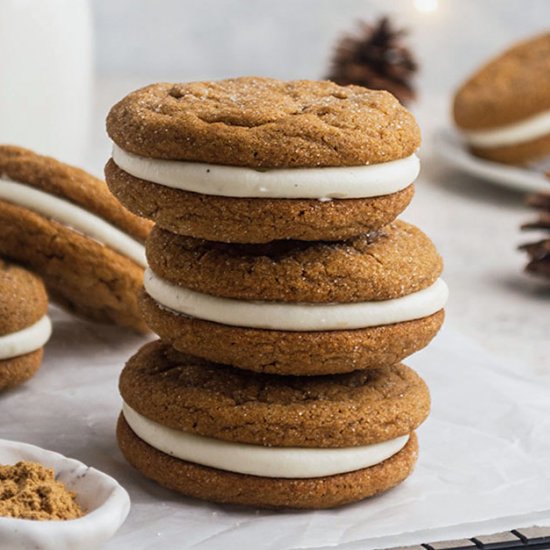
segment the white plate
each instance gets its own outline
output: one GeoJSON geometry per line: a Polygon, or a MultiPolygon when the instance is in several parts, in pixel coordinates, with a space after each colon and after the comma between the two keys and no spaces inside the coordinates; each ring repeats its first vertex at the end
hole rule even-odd
{"type": "Polygon", "coordinates": [[[12,550],[86,550],[97,549],[113,535],[126,519],[130,508],[130,500],[127,492],[111,477],[76,460],[67,458],[60,454],[27,444],[0,439],[0,464],[14,464],[20,461],[28,461],[37,462],[55,470],[56,478],[77,495],[76,501],[87,512],[82,518],[64,521],[38,521],[0,517],[0,547],[12,550]]]}
{"type": "MultiPolygon", "coordinates": [[[[441,128],[435,132],[434,143],[436,153],[450,164],[467,173],[504,187],[522,192],[550,192],[550,182],[543,173],[542,164],[540,170],[511,166],[493,162],[476,157],[471,153],[458,133],[450,128],[441,128]]],[[[546,170],[550,169],[550,165],[546,165],[546,170]]]]}

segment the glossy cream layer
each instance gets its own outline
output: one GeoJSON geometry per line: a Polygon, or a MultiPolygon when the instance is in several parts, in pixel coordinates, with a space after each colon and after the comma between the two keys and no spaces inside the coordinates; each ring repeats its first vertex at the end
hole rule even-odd
{"type": "Polygon", "coordinates": [[[351,167],[334,167],[279,169],[260,170],[251,168],[148,158],[129,153],[114,144],[112,157],[117,166],[132,176],[151,182],[176,189],[209,195],[242,198],[316,199],[320,200],[339,199],[366,198],[390,194],[402,190],[414,182],[419,172],[419,158],[414,154],[406,158],[385,163],[351,167]]]}
{"type": "Polygon", "coordinates": [[[45,192],[24,184],[5,179],[0,179],[0,198],[12,203],[29,209],[69,227],[87,236],[92,238],[127,257],[142,266],[146,265],[144,246],[108,222],[84,209],[70,202],[45,192]]]}
{"type": "Polygon", "coordinates": [[[318,448],[270,447],[225,441],[189,433],[163,426],[141,415],[124,402],[123,407],[123,415],[130,427],[138,437],[159,451],[182,460],[222,470],[243,474],[274,478],[287,478],[291,479],[324,477],[358,470],[376,465],[396,454],[406,445],[409,435],[383,442],[366,446],[339,448],[318,448]]]}
{"type": "Polygon", "coordinates": [[[444,307],[448,296],[448,286],[440,279],[427,288],[400,298],[382,301],[351,303],[291,303],[264,301],[247,301],[217,297],[193,291],[173,284],[157,276],[149,267],[145,272],[144,282],[145,290],[158,304],[175,312],[196,318],[227,325],[243,327],[291,331],[346,330],[385,325],[417,319],[431,315],[444,307]]]}
{"type": "Polygon", "coordinates": [[[531,141],[545,136],[550,133],[550,109],[516,123],[496,128],[486,130],[468,131],[462,130],[462,132],[468,142],[473,146],[489,148],[494,147],[512,146],[531,141]]]}
{"type": "Polygon", "coordinates": [[[52,329],[50,320],[46,315],[36,323],[19,331],[0,336],[0,360],[10,359],[33,352],[43,347],[50,338],[52,329]]]}

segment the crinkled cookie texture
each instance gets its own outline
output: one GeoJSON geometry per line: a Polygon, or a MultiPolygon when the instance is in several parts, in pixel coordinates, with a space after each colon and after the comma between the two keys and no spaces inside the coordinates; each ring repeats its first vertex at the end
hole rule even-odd
{"type": "Polygon", "coordinates": [[[260,477],[229,472],[203,466],[175,458],[152,447],[136,436],[121,414],[117,428],[117,440],[123,454],[131,465],[161,485],[191,497],[215,502],[267,508],[314,509],[332,508],[367,498],[388,490],[400,483],[412,473],[418,454],[418,444],[416,434],[412,434],[407,444],[400,452],[376,466],[333,476],[305,479],[285,479],[260,477]]]}
{"type": "Polygon", "coordinates": [[[10,359],[0,360],[0,391],[12,388],[27,381],[34,376],[41,366],[44,350],[41,348],[33,352],[10,359]]]}
{"type": "Polygon", "coordinates": [[[23,268],[0,259],[0,336],[19,331],[37,322],[47,313],[48,305],[48,299],[44,285],[40,278],[23,268]]]}
{"type": "MultiPolygon", "coordinates": [[[[148,330],[141,318],[137,303],[137,295],[142,283],[143,268],[126,256],[71,228],[27,208],[4,200],[0,200],[0,254],[26,266],[42,277],[52,297],[68,310],[96,321],[114,323],[144,332],[148,330]]],[[[138,241],[143,241],[149,232],[152,224],[126,211],[111,194],[105,183],[81,170],[21,148],[10,146],[0,146],[0,177],[18,182],[55,196],[85,209],[123,231],[138,241]]]]}
{"type": "Polygon", "coordinates": [[[285,375],[303,376],[347,373],[356,370],[378,368],[397,363],[428,345],[440,329],[444,319],[443,310],[421,319],[381,326],[350,330],[314,331],[304,332],[246,328],[226,325],[190,317],[172,312],[158,305],[150,296],[143,292],[140,301],[141,309],[145,320],[152,331],[180,351],[220,363],[230,364],[237,367],[257,372],[285,375]]]}
{"type": "Polygon", "coordinates": [[[337,376],[300,378],[248,373],[177,352],[167,343],[156,341],[146,345],[128,362],[121,375],[119,387],[122,398],[140,414],[162,425],[178,430],[229,441],[280,447],[334,448],[367,445],[396,438],[411,433],[423,422],[429,413],[430,401],[428,389],[417,373],[402,364],[337,376]]]}
{"type": "Polygon", "coordinates": [[[454,102],[454,116],[456,123],[461,129],[472,130],[490,129],[515,123],[540,112],[550,109],[550,33],[546,33],[532,39],[518,43],[482,67],[458,90],[454,102]]]}
{"type": "Polygon", "coordinates": [[[259,77],[243,77],[212,82],[197,82],[176,84],[166,83],[153,84],[129,94],[112,108],[107,119],[107,132],[116,144],[126,151],[146,157],[263,168],[339,166],[351,166],[385,162],[409,156],[419,147],[420,131],[412,115],[388,92],[370,90],[356,86],[343,87],[328,81],[283,81],[259,77]]]}
{"type": "Polygon", "coordinates": [[[371,234],[365,234],[343,242],[276,241],[264,244],[227,244],[196,239],[176,235],[155,226],[146,243],[148,263],[157,275],[170,282],[205,294],[243,300],[270,300],[286,302],[356,302],[394,299],[419,291],[433,284],[442,272],[442,260],[429,238],[415,226],[401,221],[397,221],[371,234]]]}
{"type": "MultiPolygon", "coordinates": [[[[34,324],[47,314],[48,304],[48,299],[44,285],[39,277],[20,267],[4,261],[0,259],[0,336],[7,335],[24,329],[34,324]]],[[[0,360],[0,391],[17,385],[31,378],[40,367],[44,350],[41,348],[33,352],[16,357],[0,360]]]]}
{"type": "Polygon", "coordinates": [[[325,201],[302,199],[271,199],[222,197],[189,192],[152,183],[125,173],[110,159],[105,168],[105,177],[111,191],[131,212],[154,221],[157,225],[171,232],[214,241],[244,243],[261,243],[281,239],[316,240],[338,240],[347,239],[363,233],[378,229],[391,222],[409,205],[414,193],[414,184],[398,192],[383,196],[361,199],[344,199],[325,201]]]}

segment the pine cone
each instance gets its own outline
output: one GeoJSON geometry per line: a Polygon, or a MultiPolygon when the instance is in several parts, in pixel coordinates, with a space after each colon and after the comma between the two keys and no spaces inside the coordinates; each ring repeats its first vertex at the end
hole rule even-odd
{"type": "Polygon", "coordinates": [[[403,29],[395,29],[388,17],[383,17],[374,24],[369,24],[359,21],[360,34],[344,36],[337,45],[335,51],[327,78],[341,85],[355,84],[369,88],[387,90],[397,97],[402,103],[407,103],[415,98],[415,92],[411,82],[418,66],[411,52],[400,40],[408,33],[403,29]]]}
{"type": "Polygon", "coordinates": [[[549,236],[533,243],[522,245],[520,249],[526,251],[529,257],[529,262],[526,267],[526,271],[549,278],[550,278],[550,193],[540,193],[527,197],[527,204],[539,210],[539,218],[531,222],[523,225],[521,229],[528,230],[534,229],[548,232],[549,236]]]}

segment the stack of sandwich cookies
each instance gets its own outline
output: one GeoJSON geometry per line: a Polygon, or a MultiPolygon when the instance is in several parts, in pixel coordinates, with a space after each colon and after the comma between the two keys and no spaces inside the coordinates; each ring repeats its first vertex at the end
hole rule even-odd
{"type": "Polygon", "coordinates": [[[429,344],[443,322],[447,288],[441,279],[442,261],[430,240],[416,227],[396,219],[411,199],[419,165],[415,153],[421,138],[414,118],[388,93],[321,82],[283,82],[262,78],[245,78],[206,83],[153,85],[133,93],[112,108],[106,125],[114,144],[113,156],[106,166],[106,180],[113,194],[133,212],[157,222],[146,242],[147,261],[141,305],[145,321],[162,339],[141,349],[122,372],[120,387],[124,405],[118,428],[118,442],[128,461],[150,478],[185,494],[213,501],[274,507],[325,508],[358,500],[391,488],[411,474],[418,453],[415,431],[429,413],[429,394],[422,380],[399,361],[429,344]]]}
{"type": "Polygon", "coordinates": [[[42,282],[38,277],[22,268],[0,260],[0,391],[17,385],[27,380],[34,375],[41,365],[43,349],[51,334],[51,323],[47,316],[48,300],[45,288],[42,282]]]}
{"type": "Polygon", "coordinates": [[[430,405],[429,392],[417,373],[401,364],[336,376],[300,378],[251,373],[201,360],[178,352],[165,343],[158,341],[146,345],[128,362],[120,377],[120,390],[124,403],[117,430],[119,444],[128,461],[149,477],[165,486],[195,497],[218,502],[268,507],[303,508],[327,508],[359,500],[389,489],[405,479],[411,472],[417,459],[417,441],[414,431],[427,417],[430,405]]]}
{"type": "Polygon", "coordinates": [[[138,310],[137,295],[142,283],[145,258],[143,243],[150,229],[150,223],[126,211],[110,193],[105,183],[81,170],[21,148],[0,145],[0,254],[30,268],[42,277],[52,298],[69,310],[96,321],[114,323],[141,331],[147,330],[138,310]]]}
{"type": "Polygon", "coordinates": [[[454,121],[475,155],[494,161],[510,164],[523,164],[540,161],[550,155],[550,32],[515,45],[480,69],[458,90],[454,102],[454,121]]]}

